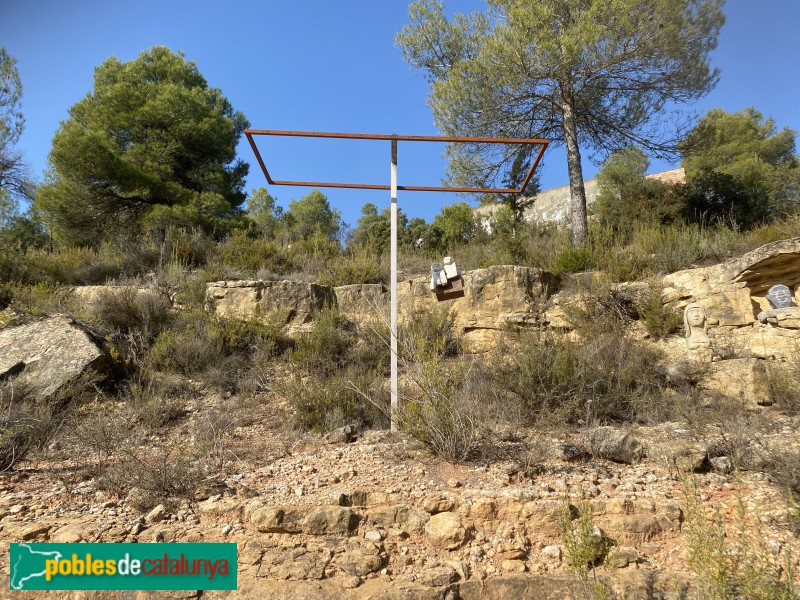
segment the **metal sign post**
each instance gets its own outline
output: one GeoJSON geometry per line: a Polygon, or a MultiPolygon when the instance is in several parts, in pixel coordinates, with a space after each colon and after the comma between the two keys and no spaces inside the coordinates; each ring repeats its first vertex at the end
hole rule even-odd
{"type": "Polygon", "coordinates": [[[397,261],[398,212],[397,203],[397,191],[433,191],[467,193],[523,194],[550,141],[541,139],[492,138],[441,136],[418,136],[295,131],[271,130],[256,130],[246,129],[245,134],[269,185],[385,190],[390,190],[390,216],[391,230],[390,253],[390,321],[391,377],[390,381],[391,399],[390,415],[392,432],[397,432],[398,398],[397,261]],[[507,144],[538,145],[540,148],[520,188],[490,188],[468,187],[426,186],[399,186],[397,180],[397,141],[491,144],[507,144]],[[254,139],[254,135],[296,137],[375,140],[391,140],[391,185],[353,183],[273,180],[268,171],[254,139]]]}
{"type": "Polygon", "coordinates": [[[391,332],[390,363],[390,390],[391,394],[390,417],[390,426],[392,434],[397,431],[398,398],[397,313],[397,201],[397,140],[391,140],[391,186],[390,209],[390,325],[391,332]]]}

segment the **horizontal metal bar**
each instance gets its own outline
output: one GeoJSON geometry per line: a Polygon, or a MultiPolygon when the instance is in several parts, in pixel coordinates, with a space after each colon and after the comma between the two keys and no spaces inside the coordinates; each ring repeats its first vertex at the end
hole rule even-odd
{"type": "Polygon", "coordinates": [[[401,141],[436,142],[517,144],[540,145],[540,150],[520,188],[492,188],[429,186],[398,186],[397,190],[414,191],[465,193],[523,194],[545,150],[549,144],[548,140],[536,139],[465,137],[441,136],[416,136],[346,133],[247,129],[244,133],[248,140],[267,181],[271,185],[336,188],[382,190],[391,190],[389,185],[307,181],[272,180],[253,137],[255,135],[324,138],[401,141]]]}
{"type": "MultiPolygon", "coordinates": [[[[357,189],[388,190],[392,189],[389,185],[328,182],[298,181],[282,180],[270,180],[271,185],[336,188],[357,189]]],[[[523,189],[503,188],[484,188],[462,187],[430,186],[404,186],[398,185],[397,189],[403,191],[418,191],[472,193],[522,193],[523,189]]]]}
{"type": "Polygon", "coordinates": [[[307,137],[349,139],[386,140],[432,142],[492,143],[515,144],[549,144],[548,140],[532,138],[499,138],[444,136],[420,136],[389,134],[379,134],[295,131],[281,130],[264,130],[246,129],[245,133],[253,135],[260,135],[294,137],[307,137]]]}

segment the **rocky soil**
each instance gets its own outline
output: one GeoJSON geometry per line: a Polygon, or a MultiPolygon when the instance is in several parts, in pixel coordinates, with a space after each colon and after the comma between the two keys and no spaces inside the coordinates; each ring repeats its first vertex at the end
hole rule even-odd
{"type": "MultiPolygon", "coordinates": [[[[193,501],[138,511],[135,490],[124,499],[99,490],[95,480],[68,462],[34,461],[0,477],[0,530],[3,541],[116,542],[228,541],[239,544],[239,590],[229,597],[322,598],[585,598],[582,584],[569,566],[558,516],[569,503],[590,502],[596,524],[615,545],[598,573],[626,597],[693,597],[686,524],[687,491],[677,465],[688,471],[696,469],[697,499],[710,515],[718,512],[732,530],[737,527],[739,502],[746,508],[746,526],[754,530],[777,562],[789,553],[799,567],[800,544],[790,529],[785,497],[769,478],[758,472],[729,473],[725,460],[707,461],[706,448],[677,423],[620,432],[604,430],[581,434],[566,432],[558,439],[543,438],[534,431],[502,431],[496,446],[497,459],[483,464],[454,465],[438,460],[416,442],[384,431],[338,432],[326,439],[288,434],[265,412],[259,420],[234,430],[229,443],[228,477],[207,482],[193,501]],[[637,464],[626,464],[583,453],[590,451],[622,460],[642,458],[637,464]]],[[[776,418],[771,443],[794,444],[796,422],[776,418]]],[[[225,398],[200,397],[185,418],[187,423],[225,398]]],[[[181,426],[170,432],[173,443],[193,444],[181,426]]],[[[216,597],[226,592],[169,593],[169,597],[216,597]]],[[[7,552],[2,552],[2,571],[8,573],[7,552]]],[[[61,597],[104,597],[65,593],[61,597]]]]}
{"type": "MultiPolygon", "coordinates": [[[[623,598],[692,598],[698,595],[698,577],[690,559],[698,547],[691,531],[698,520],[711,529],[717,519],[726,528],[728,549],[754,564],[787,565],[800,572],[797,512],[785,494],[785,480],[798,481],[798,417],[781,416],[773,406],[766,374],[772,366],[796,361],[800,340],[796,306],[800,301],[800,237],[771,244],[720,265],[670,274],[661,281],[662,306],[678,312],[691,303],[700,303],[705,311],[709,352],[698,388],[706,395],[721,395],[742,414],[720,408],[719,419],[690,425],[683,423],[552,432],[508,428],[495,432],[479,462],[449,465],[407,436],[345,428],[323,437],[287,431],[279,397],[257,395],[246,400],[221,396],[188,379],[174,388],[192,390],[168,427],[134,440],[136,452],[151,451],[171,465],[185,456],[210,456],[192,449],[203,443],[197,433],[211,412],[230,416],[225,433],[215,438],[216,477],[205,481],[193,496],[154,506],[141,488],[117,495],[102,477],[102,469],[120,458],[111,435],[107,457],[90,452],[68,430],[46,449],[0,475],[0,537],[1,541],[104,542],[236,542],[239,550],[238,591],[132,594],[60,593],[53,598],[216,597],[273,599],[404,598],[440,600],[589,598],[596,576],[623,598]],[[588,543],[600,542],[607,551],[587,582],[570,562],[569,530],[587,504],[595,528],[588,543]],[[777,282],[793,289],[793,305],[775,318],[769,315],[768,289],[777,282]]],[[[464,274],[466,295],[446,305],[470,352],[492,352],[509,324],[572,335],[567,312],[586,298],[547,273],[523,267],[499,266],[464,274]]],[[[308,331],[319,308],[332,301],[354,323],[379,320],[388,299],[382,285],[331,287],[285,282],[215,282],[207,286],[206,308],[220,315],[248,319],[280,317],[288,333],[308,331]]],[[[31,389],[56,394],[86,371],[109,371],[114,358],[97,350],[102,344],[69,318],[54,316],[0,331],[0,380],[16,378],[31,389]]],[[[125,404],[108,401],[83,407],[85,423],[95,424],[97,434],[126,427],[125,404]]],[[[654,342],[638,316],[622,334],[659,346],[676,366],[686,360],[687,343],[680,331],[654,342]]],[[[424,277],[400,285],[401,318],[435,304],[424,277]]],[[[649,285],[642,282],[616,285],[615,296],[631,304],[649,285]]],[[[88,305],[104,290],[87,289],[75,294],[88,305]]],[[[9,573],[8,552],[0,549],[0,572],[9,573]]]]}

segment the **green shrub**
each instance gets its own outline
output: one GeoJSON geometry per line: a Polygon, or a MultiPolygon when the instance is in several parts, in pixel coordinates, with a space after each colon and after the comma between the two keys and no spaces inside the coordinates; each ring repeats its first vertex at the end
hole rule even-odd
{"type": "Polygon", "coordinates": [[[734,523],[726,524],[718,510],[714,512],[713,519],[709,520],[706,507],[700,500],[696,480],[692,478],[682,478],[684,524],[686,535],[689,565],[697,575],[699,587],[699,597],[705,600],[732,598],[746,598],[756,600],[791,600],[796,598],[793,570],[794,561],[789,551],[784,551],[783,556],[775,556],[767,544],[767,540],[759,514],[748,518],[744,497],[739,489],[737,496],[737,510],[734,523]]]}
{"type": "Polygon", "coordinates": [[[69,294],[66,290],[53,284],[41,282],[33,284],[11,283],[0,284],[0,289],[14,311],[24,314],[38,317],[48,314],[63,312],[69,312],[70,305],[69,294]]]}
{"type": "Polygon", "coordinates": [[[676,311],[662,303],[661,290],[656,285],[651,285],[637,304],[638,313],[643,317],[645,328],[652,339],[659,340],[664,338],[681,328],[682,324],[682,316],[676,311]]]}
{"type": "Polygon", "coordinates": [[[348,369],[329,375],[317,371],[305,376],[295,373],[283,379],[276,387],[278,392],[285,398],[290,410],[287,416],[291,424],[304,430],[326,433],[347,424],[354,424],[360,427],[385,428],[388,424],[388,395],[382,386],[383,378],[379,373],[348,369]]]}
{"type": "Polygon", "coordinates": [[[325,375],[329,375],[346,366],[348,353],[355,342],[355,338],[348,324],[340,315],[337,309],[332,306],[317,313],[310,332],[302,335],[297,339],[294,349],[290,356],[291,363],[309,372],[317,372],[325,375]]]}
{"type": "Polygon", "coordinates": [[[602,424],[612,422],[646,421],[664,418],[664,394],[668,384],[666,376],[657,366],[661,356],[657,350],[647,345],[628,340],[619,333],[598,334],[592,338],[577,342],[558,335],[538,332],[522,332],[514,335],[508,334],[486,374],[494,401],[499,407],[512,403],[518,405],[528,423],[554,426],[602,424]]]}
{"type": "Polygon", "coordinates": [[[578,248],[566,247],[551,259],[547,266],[547,270],[555,274],[568,273],[591,270],[597,268],[597,263],[594,251],[589,245],[578,248]]]}
{"type": "Polygon", "coordinates": [[[454,357],[460,354],[462,350],[462,342],[454,326],[454,316],[445,309],[417,312],[402,321],[398,328],[398,356],[400,361],[413,362],[423,360],[429,360],[435,357],[454,357]]]}
{"type": "Polygon", "coordinates": [[[602,564],[614,544],[593,522],[593,508],[590,502],[580,498],[576,508],[571,504],[569,497],[565,496],[559,508],[558,517],[558,524],[564,549],[564,558],[567,565],[580,579],[586,599],[614,598],[613,590],[603,581],[597,578],[596,567],[602,564]]]}
{"type": "Polygon", "coordinates": [[[323,269],[318,272],[317,280],[320,284],[334,286],[388,282],[388,261],[368,247],[356,245],[348,248],[347,252],[334,257],[324,265],[323,269]]]}
{"type": "Polygon", "coordinates": [[[296,266],[281,248],[277,242],[249,236],[247,232],[242,230],[235,230],[220,246],[220,257],[225,265],[239,271],[242,275],[253,276],[260,270],[266,270],[283,275],[291,270],[296,266]]]}
{"type": "MultiPolygon", "coordinates": [[[[146,358],[149,369],[172,371],[186,375],[194,375],[202,373],[215,366],[230,365],[226,360],[237,356],[245,358],[260,348],[282,348],[285,343],[277,327],[262,324],[256,321],[244,321],[219,317],[198,311],[191,311],[181,315],[176,321],[172,328],[166,330],[157,337],[146,358]]],[[[231,376],[236,372],[226,368],[227,373],[231,376]]],[[[246,364],[246,360],[239,365],[246,364]]]]}

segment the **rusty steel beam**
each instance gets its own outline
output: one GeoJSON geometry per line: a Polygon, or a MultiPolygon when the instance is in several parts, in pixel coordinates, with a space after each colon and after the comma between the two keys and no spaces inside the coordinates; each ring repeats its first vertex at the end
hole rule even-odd
{"type": "Polygon", "coordinates": [[[528,185],[549,143],[548,140],[533,138],[501,138],[438,136],[414,136],[408,135],[322,132],[248,129],[244,132],[269,185],[276,185],[333,188],[383,190],[391,190],[389,185],[312,181],[274,180],[268,170],[254,139],[256,135],[270,136],[370,140],[382,140],[391,141],[394,145],[398,141],[425,142],[516,144],[539,145],[539,151],[521,186],[517,188],[490,188],[434,186],[397,186],[397,190],[412,191],[511,194],[522,194],[528,185]]]}

